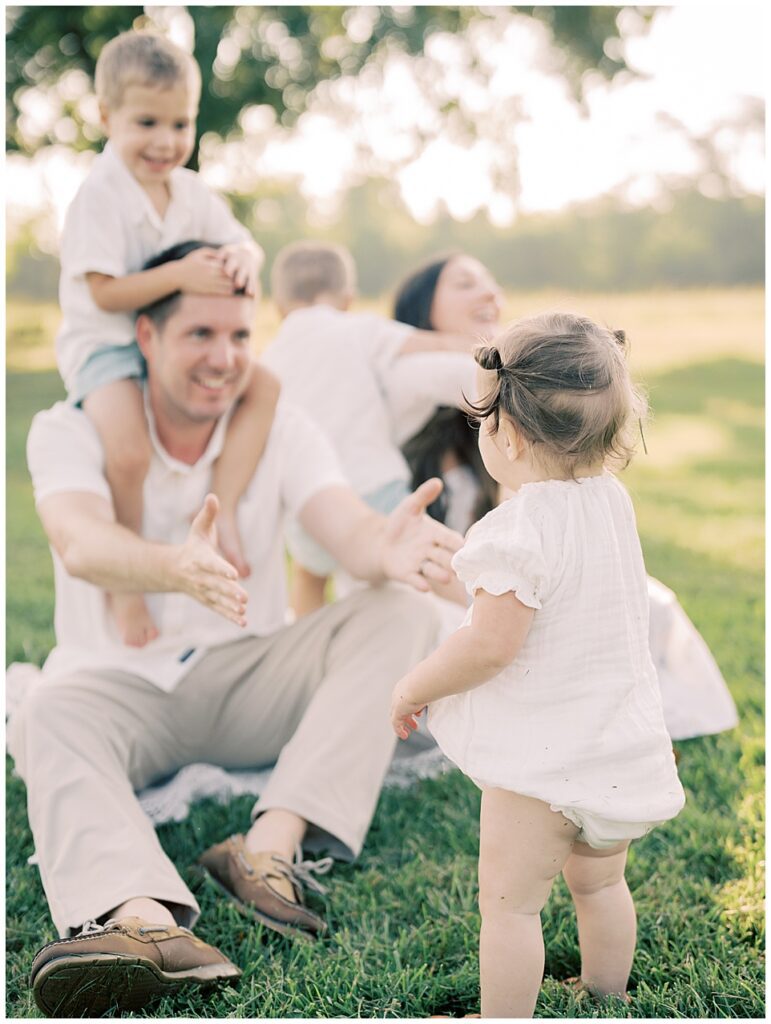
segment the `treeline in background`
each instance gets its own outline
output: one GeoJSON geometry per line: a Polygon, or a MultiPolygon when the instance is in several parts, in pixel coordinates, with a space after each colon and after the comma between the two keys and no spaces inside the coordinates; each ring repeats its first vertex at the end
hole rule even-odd
{"type": "MultiPolygon", "coordinates": [[[[254,196],[230,196],[235,211],[266,250],[268,268],[281,245],[305,236],[341,242],[350,248],[358,266],[360,291],[366,296],[377,296],[388,290],[421,259],[441,251],[458,249],[472,253],[487,265],[506,289],[565,288],[580,290],[638,290],[661,287],[729,286],[759,284],[764,280],[764,200],[755,196],[715,200],[694,189],[670,192],[667,209],[631,208],[609,197],[559,213],[520,216],[510,228],[495,228],[483,212],[463,223],[444,214],[427,226],[413,220],[392,182],[372,179],[346,193],[335,217],[321,223],[311,215],[301,194],[283,183],[254,196]]],[[[18,235],[7,251],[8,295],[52,300],[56,295],[59,265],[55,257],[35,249],[32,226],[18,235]]]]}

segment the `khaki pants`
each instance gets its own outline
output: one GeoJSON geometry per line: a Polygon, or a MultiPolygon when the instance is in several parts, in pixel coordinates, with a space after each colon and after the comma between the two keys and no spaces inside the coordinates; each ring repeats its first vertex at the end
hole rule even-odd
{"type": "Polygon", "coordinates": [[[178,922],[190,926],[198,918],[199,905],[160,846],[153,826],[140,807],[134,792],[192,762],[205,761],[233,769],[277,764],[253,813],[275,808],[288,809],[310,822],[310,833],[342,857],[355,857],[361,849],[395,743],[388,716],[390,694],[395,681],[433,647],[437,625],[431,602],[403,588],[386,586],[357,593],[266,638],[247,637],[210,650],[170,694],[140,678],[116,671],[84,672],[38,684],[9,722],[9,747],[28,790],[28,811],[44,887],[56,928],[62,936],[132,897],[149,897],[172,904],[178,922]]]}

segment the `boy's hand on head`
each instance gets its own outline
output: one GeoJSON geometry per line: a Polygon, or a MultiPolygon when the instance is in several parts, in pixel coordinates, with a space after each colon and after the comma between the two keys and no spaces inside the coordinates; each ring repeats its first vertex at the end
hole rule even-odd
{"type": "Polygon", "coordinates": [[[208,494],[202,508],[193,521],[186,541],[177,549],[176,564],[177,588],[207,607],[242,627],[246,625],[245,612],[248,595],[238,583],[238,571],[217,552],[217,540],[216,519],[219,512],[219,502],[213,494],[208,494]]]}
{"type": "Polygon", "coordinates": [[[179,288],[182,292],[202,294],[232,295],[234,290],[232,280],[225,271],[221,250],[205,247],[194,250],[178,261],[179,267],[179,288]]]}
{"type": "Polygon", "coordinates": [[[264,254],[261,248],[254,245],[246,245],[232,244],[220,247],[219,251],[223,261],[223,269],[230,279],[235,291],[243,289],[248,296],[257,296],[259,287],[259,271],[264,259],[264,254]]]}

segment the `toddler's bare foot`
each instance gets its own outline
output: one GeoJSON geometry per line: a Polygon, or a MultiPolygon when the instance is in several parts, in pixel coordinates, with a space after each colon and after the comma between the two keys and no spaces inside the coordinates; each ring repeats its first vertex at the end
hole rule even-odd
{"type": "Polygon", "coordinates": [[[250,576],[250,568],[244,557],[235,515],[222,507],[216,522],[219,547],[223,555],[237,570],[241,579],[250,576]]]}
{"type": "Polygon", "coordinates": [[[631,1004],[631,996],[627,993],[601,993],[595,991],[585,984],[580,976],[566,978],[561,984],[570,991],[577,1000],[583,997],[590,998],[600,1002],[607,999],[612,998],[620,999],[627,1004],[631,1004]]]}
{"type": "Polygon", "coordinates": [[[125,644],[135,647],[141,647],[158,637],[159,633],[150,615],[144,598],[141,594],[133,593],[110,594],[110,600],[113,614],[116,621],[121,638],[125,644]]]}

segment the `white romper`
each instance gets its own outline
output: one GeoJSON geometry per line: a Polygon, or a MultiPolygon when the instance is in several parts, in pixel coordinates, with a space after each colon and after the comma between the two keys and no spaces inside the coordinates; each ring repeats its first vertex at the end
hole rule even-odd
{"type": "MultiPolygon", "coordinates": [[[[446,755],[481,787],[498,787],[543,800],[582,829],[577,838],[598,849],[640,836],[679,812],[684,803],[648,643],[648,598],[646,576],[631,499],[613,475],[606,472],[599,476],[529,483],[471,528],[463,548],[454,555],[453,567],[471,595],[479,588],[495,595],[513,591],[522,603],[537,610],[525,642],[513,662],[491,680],[467,692],[438,700],[429,707],[429,727],[446,755]]],[[[474,610],[470,607],[462,627],[469,624],[474,610]]]]}

